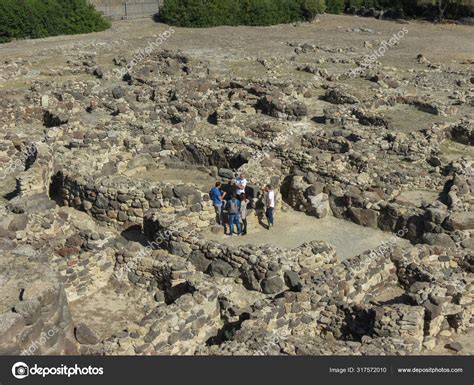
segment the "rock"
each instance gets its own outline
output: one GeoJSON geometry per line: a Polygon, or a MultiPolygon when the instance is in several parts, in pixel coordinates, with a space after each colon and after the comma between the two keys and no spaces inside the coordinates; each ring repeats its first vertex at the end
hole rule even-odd
{"type": "Polygon", "coordinates": [[[69,119],[68,115],[66,113],[62,112],[56,112],[48,110],[46,110],[43,115],[43,122],[46,127],[50,128],[54,127],[58,127],[67,123],[68,123],[69,119]]]}
{"type": "Polygon", "coordinates": [[[426,337],[425,338],[423,342],[423,347],[428,350],[433,350],[436,346],[436,339],[433,337],[428,337],[430,336],[426,337]]]}
{"type": "Polygon", "coordinates": [[[470,230],[474,229],[474,212],[455,212],[450,215],[446,220],[444,227],[449,230],[453,231],[458,230],[470,230]]]}
{"type": "Polygon", "coordinates": [[[118,99],[123,98],[125,94],[123,88],[119,86],[117,86],[112,89],[112,95],[114,99],[118,99]]]}
{"type": "Polygon", "coordinates": [[[219,259],[216,259],[210,264],[208,269],[208,273],[213,276],[220,276],[227,277],[231,273],[233,269],[231,265],[226,262],[219,259]]]}
{"type": "Polygon", "coordinates": [[[339,88],[329,88],[326,92],[325,97],[326,101],[330,103],[337,104],[355,104],[359,102],[355,97],[349,94],[345,91],[339,88]]]}
{"type": "Polygon", "coordinates": [[[230,179],[234,179],[235,177],[235,175],[233,171],[229,169],[224,168],[220,168],[218,172],[218,175],[224,178],[230,179]]]}
{"type": "Polygon", "coordinates": [[[418,350],[421,349],[424,338],[424,308],[417,306],[413,306],[397,304],[395,305],[376,307],[374,316],[375,316],[373,328],[374,334],[383,337],[399,338],[409,343],[413,343],[418,350]]]}
{"type": "Polygon", "coordinates": [[[24,213],[26,214],[19,214],[14,216],[9,225],[8,228],[9,231],[15,231],[13,232],[25,230],[29,221],[28,214],[24,213]]]}
{"type": "Polygon", "coordinates": [[[308,114],[308,110],[306,105],[299,101],[287,103],[280,95],[274,94],[276,95],[266,95],[260,99],[257,104],[257,108],[265,114],[273,117],[286,119],[289,120],[299,120],[308,114]]]}
{"type": "Polygon", "coordinates": [[[211,263],[211,261],[205,257],[203,253],[199,252],[194,252],[190,255],[189,259],[191,263],[195,266],[198,271],[200,271],[204,272],[208,270],[209,266],[211,263]]]}
{"type": "Polygon", "coordinates": [[[99,338],[97,335],[90,327],[83,323],[80,323],[76,326],[75,331],[75,335],[76,339],[80,344],[87,345],[94,345],[100,342],[99,338]]]}
{"type": "Polygon", "coordinates": [[[429,233],[425,233],[423,236],[423,241],[429,245],[433,245],[440,246],[448,248],[455,248],[456,246],[455,242],[452,239],[448,234],[440,233],[441,234],[429,233]]]}
{"type": "Polygon", "coordinates": [[[457,342],[452,342],[448,344],[447,343],[446,348],[447,348],[456,352],[463,350],[463,347],[461,343],[457,342]]]}
{"type": "Polygon", "coordinates": [[[446,218],[449,214],[447,211],[434,208],[428,208],[427,211],[427,219],[437,224],[441,224],[446,218]]]}
{"type": "Polygon", "coordinates": [[[47,95],[42,95],[41,98],[41,106],[44,108],[48,108],[49,106],[49,96],[47,95]]]}
{"type": "Polygon", "coordinates": [[[282,278],[276,275],[269,278],[266,278],[262,280],[261,285],[262,291],[266,294],[276,294],[281,292],[285,290],[285,284],[282,278]]]}
{"type": "Polygon", "coordinates": [[[98,67],[94,69],[93,74],[95,76],[100,79],[102,79],[104,75],[103,70],[99,67],[98,67]]]}
{"type": "Polygon", "coordinates": [[[284,276],[285,282],[288,287],[293,291],[300,292],[302,289],[302,283],[297,273],[296,273],[292,271],[285,271],[284,276]]]}
{"type": "Polygon", "coordinates": [[[0,346],[1,342],[10,340],[14,338],[19,335],[20,331],[25,327],[25,321],[22,315],[15,313],[10,312],[0,315],[0,346]]]}
{"type": "Polygon", "coordinates": [[[164,303],[165,301],[165,293],[162,291],[156,291],[154,295],[154,300],[159,303],[164,303]]]}
{"type": "Polygon", "coordinates": [[[348,211],[351,218],[354,222],[360,225],[367,227],[377,228],[377,222],[378,216],[376,211],[370,209],[366,209],[354,207],[350,207],[348,211]]]}
{"type": "Polygon", "coordinates": [[[37,321],[40,316],[41,305],[37,300],[33,299],[28,301],[19,302],[14,308],[15,312],[23,316],[26,325],[32,325],[37,321]]]}
{"type": "Polygon", "coordinates": [[[174,195],[182,201],[188,203],[186,204],[191,204],[201,202],[202,200],[201,194],[199,191],[192,187],[184,185],[180,185],[182,186],[177,186],[173,189],[174,195]]]}
{"type": "Polygon", "coordinates": [[[329,203],[329,197],[326,193],[321,193],[315,196],[309,196],[308,198],[310,202],[311,208],[308,209],[307,213],[315,216],[318,218],[323,218],[327,216],[331,211],[329,203]]]}
{"type": "Polygon", "coordinates": [[[261,291],[262,290],[260,284],[253,271],[251,270],[244,270],[241,275],[244,287],[248,289],[249,290],[257,291],[261,291]]]}
{"type": "Polygon", "coordinates": [[[461,244],[462,247],[466,249],[473,250],[474,248],[474,237],[471,237],[467,239],[462,241],[461,244]]]}

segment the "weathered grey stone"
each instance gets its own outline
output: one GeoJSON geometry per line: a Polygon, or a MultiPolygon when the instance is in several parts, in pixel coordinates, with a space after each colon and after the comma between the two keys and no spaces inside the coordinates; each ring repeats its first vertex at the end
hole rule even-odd
{"type": "Polygon", "coordinates": [[[26,325],[31,325],[35,323],[38,319],[40,315],[41,306],[38,300],[33,299],[28,301],[19,302],[14,308],[15,312],[23,316],[26,325]]]}
{"type": "Polygon", "coordinates": [[[229,169],[224,168],[220,168],[218,172],[218,175],[224,178],[232,179],[235,178],[235,175],[233,171],[229,169]]]}
{"type": "Polygon", "coordinates": [[[425,242],[430,245],[435,245],[444,247],[449,248],[454,248],[456,245],[452,238],[447,234],[442,233],[438,234],[432,233],[425,233],[423,236],[424,243],[425,242]]]}
{"type": "Polygon", "coordinates": [[[222,276],[226,277],[230,274],[233,269],[231,265],[226,262],[219,259],[215,259],[209,266],[208,271],[212,276],[222,276]]]}
{"type": "Polygon", "coordinates": [[[99,343],[99,338],[95,332],[87,325],[83,323],[80,323],[76,326],[75,331],[75,336],[77,341],[81,344],[90,345],[94,345],[98,343],[99,343]]]}
{"type": "Polygon", "coordinates": [[[354,207],[350,207],[348,211],[349,211],[351,217],[354,222],[360,225],[367,227],[377,228],[377,221],[378,217],[376,211],[369,209],[358,208],[354,207]]]}
{"type": "Polygon", "coordinates": [[[285,286],[284,282],[282,278],[278,276],[274,276],[269,278],[265,278],[261,283],[262,291],[267,294],[274,294],[279,293],[285,290],[285,286]]]}
{"type": "Polygon", "coordinates": [[[13,219],[11,221],[8,227],[8,230],[13,231],[18,231],[25,230],[27,226],[28,222],[28,214],[24,213],[26,214],[21,214],[15,215],[13,219]]]}
{"type": "Polygon", "coordinates": [[[284,276],[286,285],[290,288],[290,290],[298,292],[302,290],[302,284],[298,274],[292,271],[285,271],[284,276]]]}

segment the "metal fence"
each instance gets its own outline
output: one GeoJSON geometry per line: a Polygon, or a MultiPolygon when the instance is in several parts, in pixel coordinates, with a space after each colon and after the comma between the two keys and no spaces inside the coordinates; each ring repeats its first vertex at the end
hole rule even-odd
{"type": "Polygon", "coordinates": [[[150,17],[158,13],[163,0],[131,0],[127,1],[107,0],[89,0],[91,4],[106,17],[110,19],[126,19],[137,18],[150,17]]]}

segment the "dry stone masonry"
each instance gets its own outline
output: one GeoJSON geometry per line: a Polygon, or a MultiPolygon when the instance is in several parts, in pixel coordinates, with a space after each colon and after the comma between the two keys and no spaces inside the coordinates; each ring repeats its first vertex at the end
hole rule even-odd
{"type": "MultiPolygon", "coordinates": [[[[263,29],[258,43],[243,30],[241,46],[224,34],[210,46],[201,45],[207,31],[177,31],[173,43],[149,53],[128,72],[122,71],[133,57],[133,49],[145,44],[144,38],[126,34],[117,23],[117,36],[99,35],[92,40],[64,40],[67,49],[34,46],[34,54],[0,56],[0,163],[2,191],[0,211],[0,354],[201,355],[455,354],[450,344],[462,353],[472,354],[468,343],[474,326],[474,214],[472,61],[461,61],[465,51],[458,47],[455,60],[421,56],[419,43],[402,41],[386,59],[359,68],[355,77],[347,75],[363,63],[368,50],[395,24],[374,20],[369,32],[354,27],[355,19],[337,19],[341,27],[331,27],[331,35],[346,36],[352,43],[335,43],[314,24],[263,29]],[[294,247],[215,240],[225,230],[218,225],[208,191],[216,181],[227,183],[242,172],[246,173],[250,233],[267,232],[260,223],[264,217],[263,186],[270,183],[276,190],[277,231],[289,213],[299,212],[311,218],[316,234],[327,218],[355,224],[392,237],[377,247],[343,258],[331,242],[311,240],[294,247]],[[284,33],[276,46],[270,33],[284,33]],[[44,65],[51,55],[58,55],[56,64],[44,65]]],[[[426,26],[410,23],[420,40],[427,39],[426,26]]]]}

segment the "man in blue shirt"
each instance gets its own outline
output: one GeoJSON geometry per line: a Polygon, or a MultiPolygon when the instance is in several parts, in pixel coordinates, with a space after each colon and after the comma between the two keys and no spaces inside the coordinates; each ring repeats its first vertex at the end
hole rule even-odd
{"type": "Polygon", "coordinates": [[[222,225],[223,202],[224,196],[225,198],[226,193],[223,193],[221,189],[221,182],[216,182],[215,186],[211,189],[209,194],[216,212],[216,222],[220,225],[222,225]]]}

